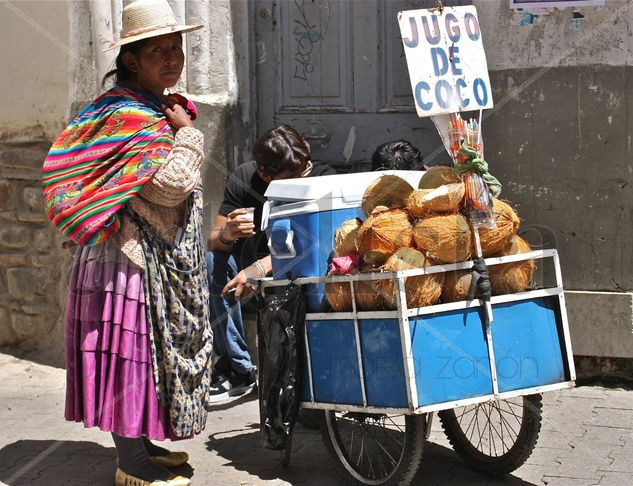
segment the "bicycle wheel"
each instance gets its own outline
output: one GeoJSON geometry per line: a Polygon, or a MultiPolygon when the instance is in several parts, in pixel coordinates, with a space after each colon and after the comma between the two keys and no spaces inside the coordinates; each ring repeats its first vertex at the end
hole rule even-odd
{"type": "Polygon", "coordinates": [[[505,399],[438,412],[444,430],[454,450],[467,465],[482,472],[493,475],[506,474],[520,467],[530,456],[538,439],[541,425],[542,399],[541,394],[505,399]]]}
{"type": "Polygon", "coordinates": [[[322,425],[322,433],[326,447],[334,457],[337,468],[350,484],[390,486],[400,485],[406,486],[412,481],[421,462],[425,435],[425,415],[397,415],[326,411],[322,425]]]}

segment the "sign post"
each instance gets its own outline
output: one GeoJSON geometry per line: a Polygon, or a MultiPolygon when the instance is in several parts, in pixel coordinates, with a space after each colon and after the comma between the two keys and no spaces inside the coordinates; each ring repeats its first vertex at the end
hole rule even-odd
{"type": "MultiPolygon", "coordinates": [[[[479,237],[479,226],[494,226],[489,190],[482,178],[483,171],[487,172],[487,166],[481,154],[481,115],[477,126],[476,122],[465,123],[457,113],[463,111],[480,111],[494,107],[481,31],[475,6],[464,6],[402,11],[397,14],[416,110],[419,117],[431,117],[439,132],[444,144],[455,163],[465,164],[464,154],[470,154],[469,166],[463,165],[460,169],[466,190],[461,209],[467,215],[473,236],[476,255],[475,266],[481,270],[480,297],[486,311],[487,332],[490,336],[493,318],[490,300],[490,286],[479,237]],[[486,166],[481,172],[473,171],[475,158],[479,167],[486,166]]],[[[473,282],[477,281],[479,274],[473,272],[473,282]]],[[[488,350],[493,360],[493,349],[488,350]]]]}

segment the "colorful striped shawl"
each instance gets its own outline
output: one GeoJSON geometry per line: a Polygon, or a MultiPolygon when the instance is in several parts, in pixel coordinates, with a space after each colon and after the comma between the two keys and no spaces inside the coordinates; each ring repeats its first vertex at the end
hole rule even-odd
{"type": "Polygon", "coordinates": [[[42,180],[45,206],[49,218],[60,231],[79,245],[94,245],[102,242],[120,229],[121,223],[120,209],[138,192],[162,164],[173,145],[174,138],[173,131],[159,107],[160,103],[155,96],[133,85],[122,85],[109,90],[84,109],[64,131],[54,143],[44,163],[42,180]]]}

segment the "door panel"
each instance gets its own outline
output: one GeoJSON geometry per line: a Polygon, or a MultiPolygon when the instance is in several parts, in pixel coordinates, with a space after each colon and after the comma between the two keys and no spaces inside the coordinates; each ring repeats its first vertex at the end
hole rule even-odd
{"type": "MultiPolygon", "coordinates": [[[[305,135],[312,147],[313,159],[329,163],[342,171],[354,171],[367,168],[373,151],[380,143],[400,138],[407,139],[421,150],[427,162],[434,163],[448,159],[430,119],[421,119],[415,114],[406,64],[396,16],[399,10],[433,7],[436,0],[256,0],[252,13],[255,27],[258,106],[257,118],[259,134],[280,123],[288,123],[305,135]]],[[[471,3],[466,1],[445,2],[445,6],[471,3]]]]}

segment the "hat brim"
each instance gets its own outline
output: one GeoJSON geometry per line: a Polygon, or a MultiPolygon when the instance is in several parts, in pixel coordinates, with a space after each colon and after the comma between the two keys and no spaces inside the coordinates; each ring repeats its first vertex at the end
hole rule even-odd
{"type": "Polygon", "coordinates": [[[205,24],[197,24],[193,25],[177,25],[158,29],[121,39],[101,51],[104,52],[108,51],[127,44],[146,39],[178,32],[185,33],[194,31],[203,28],[205,24]]]}

